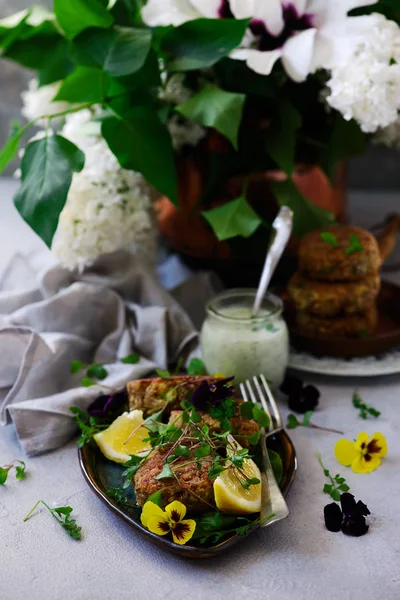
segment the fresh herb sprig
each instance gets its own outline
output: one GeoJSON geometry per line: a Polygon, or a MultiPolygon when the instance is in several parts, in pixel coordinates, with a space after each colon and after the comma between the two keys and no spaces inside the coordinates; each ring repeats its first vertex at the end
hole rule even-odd
{"type": "Polygon", "coordinates": [[[203,376],[207,374],[205,366],[202,360],[198,358],[192,358],[187,368],[187,373],[188,375],[199,376],[203,376]]]}
{"type": "Polygon", "coordinates": [[[317,458],[323,470],[325,476],[330,480],[330,484],[325,484],[322,491],[327,494],[331,496],[332,499],[336,501],[340,501],[341,494],[350,490],[350,487],[346,483],[345,479],[339,474],[336,474],[333,478],[329,471],[325,466],[322,461],[321,455],[317,452],[317,458]]]}
{"type": "Polygon", "coordinates": [[[310,422],[314,411],[308,411],[304,414],[303,421],[299,421],[294,414],[289,414],[286,426],[287,429],[292,429],[296,428],[300,426],[326,431],[334,433],[343,434],[343,432],[335,429],[323,427],[310,422]]]}
{"type": "Polygon", "coordinates": [[[79,540],[81,539],[81,527],[77,525],[76,519],[71,519],[71,514],[73,510],[71,506],[63,506],[52,508],[43,500],[39,499],[23,520],[25,522],[28,520],[39,505],[39,504],[43,504],[50,513],[63,528],[68,534],[68,535],[74,539],[79,540]]]}
{"type": "Polygon", "coordinates": [[[347,256],[348,256],[354,253],[360,252],[363,250],[363,246],[360,241],[359,236],[355,234],[351,234],[349,240],[349,245],[344,251],[347,256]]]}
{"type": "Polygon", "coordinates": [[[338,244],[336,236],[330,232],[326,232],[321,232],[320,236],[322,240],[330,245],[335,248],[336,246],[337,248],[338,244]]]}
{"type": "Polygon", "coordinates": [[[102,431],[108,427],[108,424],[100,423],[97,417],[91,416],[85,411],[75,406],[71,406],[69,410],[74,416],[74,420],[80,430],[81,434],[77,441],[78,447],[81,448],[86,444],[90,443],[94,435],[102,431]]]}
{"type": "MultiPolygon", "coordinates": [[[[108,372],[104,365],[98,363],[86,364],[78,360],[73,360],[70,364],[70,373],[75,374],[84,371],[84,375],[81,380],[81,385],[84,387],[90,387],[94,385],[101,385],[107,387],[99,383],[108,377],[108,372]]],[[[123,364],[137,364],[140,360],[140,356],[136,353],[132,353],[120,359],[123,364]]]]}
{"type": "Polygon", "coordinates": [[[381,415],[380,411],[379,411],[372,407],[364,403],[358,392],[354,392],[352,399],[352,403],[354,407],[360,411],[359,416],[363,419],[367,419],[369,415],[375,418],[377,418],[381,415]]]}
{"type": "Polygon", "coordinates": [[[114,486],[106,490],[106,495],[111,499],[118,503],[131,508],[138,508],[138,505],[134,504],[130,502],[125,493],[123,489],[114,486]]]}
{"type": "Polygon", "coordinates": [[[4,485],[7,481],[10,470],[14,468],[15,470],[15,478],[20,481],[26,477],[26,465],[24,461],[16,460],[11,463],[7,465],[0,467],[0,485],[4,485]]]}
{"type": "Polygon", "coordinates": [[[240,517],[227,515],[218,511],[203,514],[200,518],[196,520],[196,529],[193,538],[203,545],[209,543],[213,544],[217,543],[227,536],[233,534],[244,536],[254,529],[271,519],[271,518],[276,515],[272,514],[263,519],[252,520],[245,517],[240,517]]]}

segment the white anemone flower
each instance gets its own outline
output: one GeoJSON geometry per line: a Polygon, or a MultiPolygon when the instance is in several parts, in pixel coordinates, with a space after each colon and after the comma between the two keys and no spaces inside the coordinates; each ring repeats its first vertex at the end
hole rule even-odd
{"type": "Polygon", "coordinates": [[[60,101],[53,102],[61,86],[62,81],[58,81],[51,84],[39,87],[38,78],[34,78],[29,81],[28,90],[22,91],[21,96],[23,106],[21,110],[22,115],[29,121],[39,119],[38,123],[42,125],[46,122],[43,117],[50,114],[54,114],[65,111],[68,107],[68,102],[60,101]]]}
{"type": "Polygon", "coordinates": [[[244,60],[253,71],[262,75],[269,75],[277,61],[281,59],[287,74],[296,82],[304,81],[308,75],[319,68],[330,69],[345,59],[347,53],[351,52],[357,37],[356,24],[358,17],[348,17],[348,12],[356,7],[375,4],[378,0],[150,0],[142,10],[142,16],[146,24],[150,26],[180,25],[188,21],[199,18],[224,18],[251,19],[249,26],[239,48],[231,52],[231,58],[244,60]]]}

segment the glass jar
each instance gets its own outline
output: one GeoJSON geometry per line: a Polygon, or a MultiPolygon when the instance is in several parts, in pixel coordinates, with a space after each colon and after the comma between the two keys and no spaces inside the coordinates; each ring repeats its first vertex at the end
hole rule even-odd
{"type": "Polygon", "coordinates": [[[202,328],[200,339],[203,360],[209,374],[220,372],[227,376],[235,375],[235,383],[239,383],[258,374],[263,373],[273,389],[279,387],[283,380],[289,357],[289,339],[287,326],[282,316],[283,304],[278,297],[270,293],[265,296],[257,317],[251,317],[256,291],[252,289],[234,289],[223,292],[211,300],[207,306],[207,316],[202,328]]]}

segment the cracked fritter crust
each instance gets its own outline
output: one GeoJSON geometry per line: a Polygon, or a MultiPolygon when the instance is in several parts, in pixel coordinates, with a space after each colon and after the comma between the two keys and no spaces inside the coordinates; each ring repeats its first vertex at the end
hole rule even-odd
{"type": "Polygon", "coordinates": [[[334,225],[325,229],[313,231],[301,240],[299,248],[299,268],[302,273],[311,279],[330,281],[355,281],[361,279],[370,274],[376,274],[379,270],[382,262],[377,241],[371,233],[359,227],[342,225],[334,225]],[[345,250],[349,248],[351,235],[356,235],[362,246],[362,251],[346,254],[345,250]],[[337,241],[337,248],[321,238],[321,232],[328,232],[334,235],[337,241]]]}
{"type": "Polygon", "coordinates": [[[352,282],[326,282],[311,280],[297,271],[288,283],[288,292],[297,310],[321,317],[333,317],[339,315],[352,315],[356,313],[362,313],[372,305],[379,293],[380,287],[380,278],[378,274],[369,275],[361,280],[352,282]]]}

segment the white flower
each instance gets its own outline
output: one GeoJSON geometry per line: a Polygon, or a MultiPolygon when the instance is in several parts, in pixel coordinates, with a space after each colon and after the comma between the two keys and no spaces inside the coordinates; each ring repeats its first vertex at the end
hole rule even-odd
{"type": "MultiPolygon", "coordinates": [[[[29,81],[28,90],[22,92],[21,97],[23,104],[21,111],[22,114],[28,121],[41,118],[46,115],[62,112],[68,108],[68,102],[52,102],[59,90],[62,82],[60,81],[47,85],[39,87],[38,80],[34,78],[29,81]]],[[[43,124],[45,120],[41,119],[39,123],[43,124]]]]}
{"type": "Polygon", "coordinates": [[[375,14],[364,18],[364,28],[363,36],[351,57],[333,70],[328,85],[330,93],[327,97],[327,101],[330,106],[342,113],[346,120],[354,119],[359,123],[362,130],[367,133],[376,132],[378,128],[384,128],[397,120],[400,103],[400,29],[396,23],[388,20],[380,14],[375,14]]]}
{"type": "Polygon", "coordinates": [[[117,160],[102,137],[92,127],[90,120],[94,116],[90,110],[84,110],[68,116],[61,134],[77,144],[85,153],[86,157],[84,169],[79,173],[74,174],[66,204],[61,214],[57,230],[52,243],[52,250],[65,267],[82,269],[94,262],[98,256],[124,248],[132,250],[147,262],[153,266],[155,262],[156,254],[157,233],[152,212],[149,187],[140,174],[122,169],[117,160]]]}
{"type": "Polygon", "coordinates": [[[150,0],[142,10],[142,18],[149,26],[172,25],[179,25],[190,20],[203,17],[212,18],[251,18],[251,22],[239,48],[230,53],[232,58],[246,61],[249,68],[262,75],[269,75],[277,61],[281,59],[286,72],[295,81],[300,82],[305,80],[308,74],[320,68],[329,69],[333,67],[351,51],[355,44],[354,29],[360,18],[347,16],[348,12],[355,7],[375,4],[378,0],[188,0],[150,0]]]}

